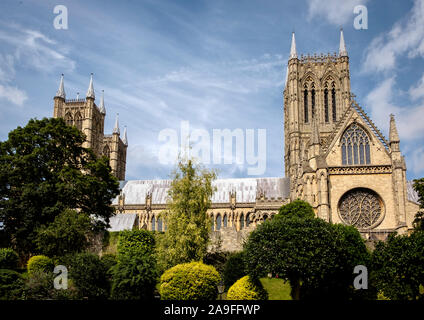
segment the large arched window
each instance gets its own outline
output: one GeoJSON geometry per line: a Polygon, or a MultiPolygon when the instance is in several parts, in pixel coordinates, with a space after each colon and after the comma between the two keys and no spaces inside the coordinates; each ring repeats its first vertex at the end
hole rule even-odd
{"type": "Polygon", "coordinates": [[[243,229],[244,227],[244,214],[242,213],[240,217],[240,229],[243,229]]]}
{"type": "Polygon", "coordinates": [[[227,214],[224,214],[223,219],[223,227],[226,228],[228,224],[228,221],[227,214]]]}
{"type": "Polygon", "coordinates": [[[315,87],[314,83],[312,83],[311,98],[311,118],[314,118],[315,116],[315,87]]]}
{"type": "Polygon", "coordinates": [[[342,220],[345,224],[354,226],[361,229],[366,229],[374,227],[380,222],[383,216],[383,204],[379,196],[372,190],[364,188],[357,188],[349,191],[342,196],[339,202],[339,213],[342,220]]]}
{"type": "Polygon", "coordinates": [[[162,232],[163,231],[162,220],[160,217],[157,219],[158,227],[158,231],[162,232]]]}
{"type": "Polygon", "coordinates": [[[250,223],[250,213],[247,213],[246,218],[246,227],[248,227],[250,223]]]}
{"type": "Polygon", "coordinates": [[[365,131],[355,123],[354,123],[345,131],[341,139],[342,163],[344,165],[370,164],[370,151],[369,138],[365,131]]]}

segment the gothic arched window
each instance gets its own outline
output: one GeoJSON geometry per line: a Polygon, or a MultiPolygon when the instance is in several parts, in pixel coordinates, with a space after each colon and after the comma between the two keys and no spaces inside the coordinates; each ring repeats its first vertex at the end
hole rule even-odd
{"type": "Polygon", "coordinates": [[[336,108],[336,95],[335,84],[333,81],[332,86],[331,94],[332,96],[332,118],[333,122],[336,122],[337,117],[336,108]]]}
{"type": "Polygon", "coordinates": [[[314,83],[312,83],[311,98],[311,117],[314,118],[315,114],[315,88],[314,83]]]}
{"type": "Polygon", "coordinates": [[[240,217],[240,229],[243,229],[244,227],[244,214],[242,213],[240,217]]]}
{"type": "Polygon", "coordinates": [[[155,231],[155,218],[153,215],[151,222],[151,230],[154,231],[155,231]]]}
{"type": "Polygon", "coordinates": [[[224,214],[223,221],[223,227],[226,228],[228,223],[228,221],[227,214],[224,214]]]}
{"type": "Polygon", "coordinates": [[[329,118],[328,101],[328,90],[326,87],[324,90],[324,108],[325,118],[325,122],[329,122],[329,118]]]}
{"type": "Polygon", "coordinates": [[[307,123],[308,123],[308,92],[306,84],[304,87],[304,122],[307,123]]]}
{"type": "Polygon", "coordinates": [[[158,227],[158,231],[162,232],[163,231],[162,228],[163,230],[162,223],[162,219],[160,217],[157,219],[158,227]]]}
{"type": "Polygon", "coordinates": [[[345,165],[370,164],[370,151],[369,138],[365,131],[355,123],[354,123],[345,131],[341,139],[342,164],[345,165]]]}
{"type": "Polygon", "coordinates": [[[362,188],[356,188],[345,193],[339,201],[339,213],[341,218],[344,223],[362,229],[366,229],[374,227],[381,219],[383,212],[383,205],[379,196],[373,190],[362,188]]]}
{"type": "Polygon", "coordinates": [[[80,130],[82,130],[82,117],[80,113],[81,112],[77,112],[75,116],[75,126],[80,130]]]}
{"type": "Polygon", "coordinates": [[[105,145],[103,151],[103,155],[110,159],[110,150],[108,146],[109,145],[105,145]]]}
{"type": "Polygon", "coordinates": [[[72,126],[73,124],[73,118],[70,112],[67,112],[64,119],[65,119],[65,121],[67,125],[72,126]]]}
{"type": "Polygon", "coordinates": [[[221,223],[222,223],[221,219],[221,215],[219,214],[218,213],[216,220],[216,231],[222,230],[221,229],[221,223]]]}
{"type": "Polygon", "coordinates": [[[250,223],[250,213],[247,213],[246,218],[246,227],[248,227],[250,223]]]}

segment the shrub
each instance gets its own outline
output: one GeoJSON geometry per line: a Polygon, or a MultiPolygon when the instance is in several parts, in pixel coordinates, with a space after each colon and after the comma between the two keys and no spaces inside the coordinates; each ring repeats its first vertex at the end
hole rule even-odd
{"type": "Polygon", "coordinates": [[[27,278],[25,282],[24,295],[25,299],[38,300],[42,300],[61,299],[59,300],[78,299],[77,291],[75,287],[70,279],[68,281],[68,288],[65,290],[58,290],[54,288],[54,278],[57,276],[51,272],[45,272],[37,270],[31,273],[27,278]]]}
{"type": "Polygon", "coordinates": [[[243,251],[235,253],[234,253],[230,255],[224,267],[223,276],[224,283],[226,288],[228,288],[232,286],[236,281],[246,275],[244,259],[244,255],[243,251]]]}
{"type": "Polygon", "coordinates": [[[54,266],[53,260],[43,255],[38,255],[30,258],[27,263],[27,268],[28,274],[32,274],[34,272],[39,271],[49,273],[49,272],[53,272],[54,266]]]}
{"type": "Polygon", "coordinates": [[[0,269],[0,300],[10,300],[21,299],[23,290],[24,284],[23,280],[20,274],[14,270],[0,269]]]}
{"type": "Polygon", "coordinates": [[[160,290],[161,300],[215,300],[217,297],[217,286],[220,281],[220,276],[214,267],[206,265],[200,262],[191,262],[177,265],[169,269],[161,276],[160,290]]]}
{"type": "Polygon", "coordinates": [[[13,249],[9,248],[1,248],[0,251],[0,269],[16,269],[18,265],[19,258],[18,255],[13,249]]]}
{"type": "Polygon", "coordinates": [[[78,292],[80,298],[95,299],[103,299],[109,297],[109,283],[107,279],[107,270],[105,266],[97,255],[90,253],[76,253],[78,254],[69,255],[64,258],[64,264],[68,266],[69,276],[72,280],[78,292]]]}
{"type": "Polygon", "coordinates": [[[100,259],[106,270],[108,271],[114,266],[117,264],[117,260],[115,255],[111,254],[104,254],[100,259]]]}
{"type": "Polygon", "coordinates": [[[130,254],[134,254],[136,252],[153,252],[155,244],[155,240],[152,232],[142,229],[140,230],[132,230],[134,231],[127,230],[120,232],[119,237],[117,248],[118,254],[118,261],[120,255],[130,254]]]}
{"type": "Polygon", "coordinates": [[[153,299],[155,287],[157,280],[158,274],[156,265],[156,261],[153,255],[145,252],[146,253],[130,254],[126,254],[120,255],[118,263],[112,269],[113,281],[111,295],[111,299],[126,300],[138,299],[145,300],[153,299]]]}
{"type": "Polygon", "coordinates": [[[253,281],[249,276],[245,276],[240,279],[233,284],[228,291],[227,296],[227,300],[268,300],[268,294],[264,288],[259,280],[253,281]]]}

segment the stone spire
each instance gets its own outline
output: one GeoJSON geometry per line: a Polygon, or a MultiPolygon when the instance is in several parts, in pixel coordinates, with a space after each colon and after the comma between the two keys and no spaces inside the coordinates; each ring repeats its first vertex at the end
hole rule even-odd
{"type": "Polygon", "coordinates": [[[113,131],[113,133],[117,133],[118,135],[120,134],[119,123],[119,113],[117,113],[116,118],[115,125],[113,131]]]}
{"type": "Polygon", "coordinates": [[[100,102],[100,107],[99,105],[100,111],[104,116],[106,113],[106,111],[104,103],[104,90],[102,90],[102,94],[100,102]]]}
{"type": "Polygon", "coordinates": [[[399,135],[398,137],[398,132],[396,126],[394,116],[393,114],[390,114],[390,122],[389,137],[390,143],[396,142],[400,142],[399,135]]]}
{"type": "Polygon", "coordinates": [[[343,30],[341,27],[340,32],[340,39],[339,52],[339,57],[348,56],[345,44],[343,32],[343,30]]]}
{"type": "Polygon", "coordinates": [[[295,38],[295,34],[293,31],[292,35],[292,39],[290,53],[290,59],[297,58],[296,45],[295,38]]]}
{"type": "Polygon", "coordinates": [[[62,74],[61,77],[59,88],[55,96],[55,97],[59,97],[65,99],[66,99],[66,96],[64,88],[64,74],[62,74]]]}
{"type": "Polygon", "coordinates": [[[124,144],[124,145],[128,146],[127,132],[127,128],[125,125],[124,129],[123,140],[122,140],[124,144]]]}
{"type": "Polygon", "coordinates": [[[90,98],[95,99],[95,95],[93,85],[93,73],[91,73],[89,86],[88,89],[87,93],[86,98],[90,98]]]}

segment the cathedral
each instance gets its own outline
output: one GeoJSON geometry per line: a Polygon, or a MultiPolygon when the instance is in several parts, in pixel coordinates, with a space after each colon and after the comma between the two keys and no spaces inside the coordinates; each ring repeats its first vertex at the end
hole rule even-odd
{"type": "MultiPolygon", "coordinates": [[[[412,182],[406,180],[406,165],[399,146],[400,142],[394,116],[387,115],[390,123],[389,140],[385,137],[358,103],[350,89],[349,59],[343,35],[341,30],[339,52],[333,54],[305,55],[298,56],[293,32],[283,95],[284,107],[284,149],[285,177],[226,179],[217,179],[212,183],[218,188],[212,198],[212,205],[208,213],[213,221],[212,238],[225,251],[241,250],[243,242],[251,231],[260,223],[273,217],[281,206],[298,198],[311,204],[317,217],[329,222],[355,226],[365,239],[384,240],[391,233],[406,233],[412,229],[412,221],[419,208],[417,195],[412,186],[412,182]]],[[[86,100],[66,100],[63,88],[63,77],[55,101],[54,117],[64,117],[67,123],[77,125],[87,136],[87,146],[92,148],[99,154],[109,155],[112,171],[120,180],[121,193],[113,202],[117,215],[111,219],[111,231],[135,228],[144,228],[149,230],[164,231],[166,227],[160,215],[165,208],[171,180],[125,180],[125,159],[127,144],[126,134],[120,140],[118,123],[112,136],[103,136],[103,125],[105,113],[103,97],[98,108],[95,104],[91,78],[86,100]]]]}
{"type": "Polygon", "coordinates": [[[54,118],[63,118],[68,125],[74,125],[86,135],[86,140],[82,147],[91,148],[97,156],[106,155],[109,159],[111,168],[115,177],[120,180],[125,180],[126,161],[127,145],[128,147],[126,127],[124,131],[122,140],[120,134],[118,115],[117,115],[114,129],[112,134],[104,135],[104,123],[106,112],[104,101],[104,94],[103,90],[99,106],[95,102],[95,94],[93,84],[93,78],[91,73],[89,85],[85,99],[80,99],[78,95],[76,99],[66,99],[64,84],[64,76],[62,75],[59,88],[54,98],[54,118]]]}

